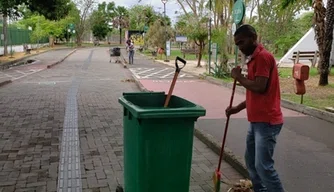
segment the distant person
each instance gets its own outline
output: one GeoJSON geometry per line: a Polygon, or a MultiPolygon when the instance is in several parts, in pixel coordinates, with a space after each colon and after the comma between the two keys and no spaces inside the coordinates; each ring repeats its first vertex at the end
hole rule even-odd
{"type": "Polygon", "coordinates": [[[129,64],[133,64],[135,50],[134,49],[134,43],[131,41],[130,45],[128,46],[129,56],[129,64]]]}
{"type": "Polygon", "coordinates": [[[237,113],[244,109],[247,109],[247,117],[250,124],[248,131],[246,142],[246,148],[245,159],[247,167],[253,186],[254,192],[284,192],[279,176],[274,167],[274,162],[273,158],[275,145],[279,134],[283,125],[283,118],[281,110],[281,101],[279,80],[278,71],[275,59],[271,53],[265,49],[262,45],[257,42],[257,34],[254,28],[249,25],[243,25],[238,28],[234,34],[234,40],[240,51],[246,55],[248,59],[247,65],[248,73],[247,77],[242,76],[240,69],[234,68],[231,73],[232,77],[239,82],[242,86],[246,88],[246,100],[238,105],[231,108],[226,108],[226,115],[229,116],[237,113]]]}
{"type": "Polygon", "coordinates": [[[126,50],[129,51],[128,48],[129,47],[131,43],[131,39],[129,38],[126,42],[126,50]]]}

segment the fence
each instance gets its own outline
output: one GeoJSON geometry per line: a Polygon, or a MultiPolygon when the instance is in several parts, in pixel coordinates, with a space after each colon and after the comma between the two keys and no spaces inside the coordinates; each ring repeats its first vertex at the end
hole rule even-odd
{"type": "MultiPolygon", "coordinates": [[[[38,42],[31,42],[30,37],[32,31],[24,29],[10,28],[8,28],[7,31],[7,44],[10,45],[20,45],[25,44],[36,43],[38,42]]],[[[46,43],[49,41],[48,38],[41,38],[39,42],[40,43],[46,43]]],[[[0,46],[3,46],[4,43],[2,39],[0,42],[0,46]]],[[[1,26],[0,29],[1,33],[3,33],[3,29],[1,26]]]]}

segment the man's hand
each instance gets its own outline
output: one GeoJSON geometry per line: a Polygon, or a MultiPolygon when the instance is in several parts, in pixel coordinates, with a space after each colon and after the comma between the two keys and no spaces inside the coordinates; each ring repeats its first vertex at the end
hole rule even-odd
{"type": "Polygon", "coordinates": [[[241,68],[233,68],[231,72],[231,75],[233,79],[238,80],[240,76],[241,77],[242,76],[241,71],[242,71],[241,68]]]}
{"type": "Polygon", "coordinates": [[[240,109],[237,107],[228,107],[225,111],[227,117],[229,117],[229,116],[240,112],[240,109]]]}

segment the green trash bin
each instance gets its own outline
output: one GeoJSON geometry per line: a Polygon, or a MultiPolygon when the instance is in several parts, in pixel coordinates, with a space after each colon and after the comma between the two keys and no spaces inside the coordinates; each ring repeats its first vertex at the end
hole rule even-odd
{"type": "Polygon", "coordinates": [[[124,149],[124,192],[189,192],[190,177],[192,158],[194,123],[200,116],[204,116],[206,112],[204,108],[186,100],[176,96],[172,96],[168,108],[163,107],[166,96],[164,92],[142,92],[138,93],[123,93],[123,97],[119,98],[119,102],[123,105],[124,149]]]}

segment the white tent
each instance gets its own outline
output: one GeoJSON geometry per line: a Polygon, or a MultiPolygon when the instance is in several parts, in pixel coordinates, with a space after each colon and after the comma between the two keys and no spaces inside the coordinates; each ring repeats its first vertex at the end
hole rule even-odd
{"type": "MultiPolygon", "coordinates": [[[[318,46],[316,42],[314,29],[312,28],[292,47],[282,58],[281,58],[279,62],[278,62],[280,66],[293,66],[293,61],[289,59],[292,58],[293,54],[293,52],[302,51],[316,51],[318,50],[318,46]]],[[[333,40],[332,50],[331,59],[330,63],[333,65],[334,61],[334,42],[333,40]]],[[[312,62],[304,61],[302,62],[306,64],[310,64],[312,62]]]]}
{"type": "Polygon", "coordinates": [[[289,59],[292,58],[293,54],[293,52],[300,51],[314,51],[318,50],[318,47],[315,38],[315,33],[313,28],[311,28],[293,47],[280,59],[279,64],[293,64],[293,61],[289,59]]]}

